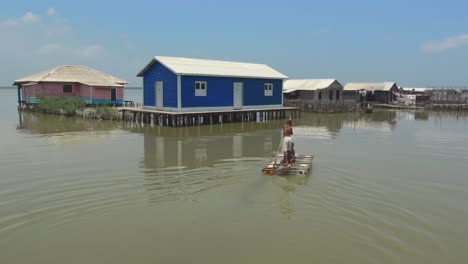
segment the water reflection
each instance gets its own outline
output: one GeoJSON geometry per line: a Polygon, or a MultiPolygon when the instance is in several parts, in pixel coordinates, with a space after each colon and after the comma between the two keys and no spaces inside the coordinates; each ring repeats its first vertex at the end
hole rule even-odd
{"type": "Polygon", "coordinates": [[[178,128],[162,127],[142,127],[138,126],[130,127],[125,127],[130,131],[143,134],[144,142],[143,141],[144,157],[141,163],[147,173],[152,173],[164,168],[179,168],[192,169],[210,166],[213,166],[223,161],[251,158],[270,157],[275,152],[280,140],[281,132],[278,128],[278,124],[272,122],[268,124],[239,124],[208,126],[178,128]]]}
{"type": "MultiPolygon", "coordinates": [[[[136,136],[137,142],[126,146],[135,148],[134,152],[138,155],[136,168],[129,168],[129,174],[141,173],[145,177],[139,177],[149,196],[148,200],[153,203],[184,199],[195,199],[208,190],[219,189],[243,180],[256,178],[264,184],[270,180],[276,185],[279,213],[288,218],[294,213],[294,196],[298,189],[309,181],[313,172],[306,176],[301,175],[266,178],[261,176],[260,170],[266,162],[276,154],[281,138],[281,128],[283,120],[270,121],[265,123],[241,123],[177,128],[142,125],[133,123],[113,122],[99,120],[65,117],[26,112],[20,112],[18,128],[20,132],[44,137],[54,143],[66,144],[75,143],[81,144],[85,142],[95,144],[119,131],[127,131],[136,136]]],[[[326,114],[303,113],[301,117],[294,120],[295,137],[301,142],[296,147],[301,153],[316,142],[309,143],[308,139],[320,140],[325,139],[333,140],[339,137],[343,128],[350,128],[388,133],[392,133],[398,121],[409,120],[424,120],[433,115],[438,116],[446,114],[442,113],[405,111],[376,111],[372,114],[356,113],[326,114]]]]}
{"type": "Polygon", "coordinates": [[[344,123],[346,127],[351,128],[355,130],[370,130],[378,132],[387,134],[391,134],[396,127],[399,119],[396,111],[376,111],[372,114],[362,113],[358,113],[352,116],[348,116],[348,117],[344,123]]]}
{"type": "Polygon", "coordinates": [[[31,112],[26,112],[22,111],[18,112],[19,122],[17,128],[25,132],[36,134],[46,134],[61,133],[74,132],[97,131],[108,131],[122,129],[122,122],[92,119],[77,118],[31,112]]]}
{"type": "Polygon", "coordinates": [[[312,176],[312,169],[308,174],[304,175],[296,175],[280,176],[275,178],[274,180],[278,187],[280,191],[279,198],[279,204],[280,212],[284,217],[290,218],[294,211],[291,200],[291,196],[296,190],[296,185],[303,185],[307,183],[312,176]]]}
{"type": "MultiPolygon", "coordinates": [[[[151,191],[151,202],[157,202],[182,199],[194,199],[197,194],[212,188],[230,184],[238,181],[245,177],[259,177],[261,169],[267,160],[275,155],[281,139],[281,122],[272,122],[270,123],[251,123],[193,127],[182,128],[129,126],[126,129],[143,135],[143,158],[140,163],[142,170],[146,175],[145,182],[146,188],[151,191]],[[258,172],[253,175],[252,171],[258,172]]],[[[262,182],[271,179],[279,188],[279,199],[278,203],[281,214],[289,218],[293,212],[291,200],[291,194],[296,190],[296,186],[306,184],[311,176],[307,175],[295,175],[267,178],[263,178],[262,182]]]]}
{"type": "Polygon", "coordinates": [[[141,134],[143,138],[143,156],[140,162],[141,171],[145,174],[145,188],[150,191],[150,201],[155,202],[182,199],[196,199],[197,195],[212,188],[228,185],[245,177],[258,177],[259,173],[252,176],[252,171],[259,172],[265,162],[265,158],[270,158],[276,151],[281,138],[281,132],[278,128],[283,122],[271,122],[267,123],[244,123],[189,127],[180,128],[143,126],[134,124],[126,124],[124,129],[132,132],[141,134]]]}
{"type": "MultiPolygon", "coordinates": [[[[192,169],[210,167],[231,162],[241,166],[250,159],[264,160],[271,157],[276,153],[281,137],[281,127],[284,120],[274,120],[264,123],[238,123],[219,125],[176,128],[143,125],[132,123],[117,122],[50,115],[28,112],[18,112],[18,130],[24,133],[36,134],[46,137],[54,142],[66,143],[98,140],[119,131],[123,130],[142,135],[143,141],[143,156],[139,165],[146,174],[154,174],[161,170],[168,170],[176,168],[188,170],[192,169]]],[[[339,136],[343,128],[351,128],[357,130],[371,130],[389,134],[393,132],[399,120],[427,120],[431,117],[437,121],[443,117],[447,116],[459,118],[466,120],[467,114],[455,112],[398,111],[378,110],[371,114],[361,113],[340,113],[330,114],[302,113],[300,118],[293,120],[295,136],[304,140],[309,138],[324,139],[334,139],[339,136]]],[[[302,146],[296,146],[300,151],[302,146]]]]}
{"type": "Polygon", "coordinates": [[[45,136],[52,141],[59,143],[75,142],[79,142],[98,139],[105,135],[109,135],[122,129],[122,123],[101,120],[77,118],[29,112],[18,112],[18,117],[19,123],[16,128],[23,133],[37,134],[43,136],[45,136]]]}
{"type": "Polygon", "coordinates": [[[106,234],[98,244],[111,244],[123,237],[120,223],[109,225],[116,216],[137,227],[136,245],[126,251],[142,257],[154,247],[165,247],[171,250],[163,259],[152,256],[155,261],[173,260],[182,262],[192,256],[208,256],[214,252],[231,254],[225,248],[236,248],[241,240],[247,238],[247,246],[232,254],[267,256],[259,261],[314,260],[318,262],[379,262],[397,262],[402,259],[415,263],[452,262],[466,258],[459,246],[466,243],[466,221],[468,212],[463,202],[467,200],[466,156],[467,150],[467,114],[451,113],[396,111],[377,111],[371,114],[304,114],[294,121],[298,143],[318,154],[309,177],[261,177],[260,169],[264,162],[273,156],[279,143],[281,122],[232,124],[185,128],[143,127],[136,125],[31,114],[21,115],[18,133],[9,133],[18,121],[16,116],[1,127],[6,131],[2,148],[0,204],[0,231],[3,252],[14,252],[4,258],[6,263],[18,263],[15,252],[36,252],[37,239],[30,240],[31,235],[47,232],[47,240],[61,242],[64,258],[76,250],[65,238],[81,239],[78,244],[94,246],[96,237],[81,234],[88,229],[92,235],[101,229],[106,234]],[[93,135],[97,140],[83,148],[54,146],[42,138],[81,134],[93,135]],[[177,248],[193,248],[193,242],[200,242],[201,247],[193,249],[186,259],[175,258],[177,248]],[[101,133],[109,135],[121,129],[129,132],[119,134],[114,141],[102,140],[94,135],[101,133]],[[174,229],[190,239],[172,240],[174,229]],[[380,133],[368,129],[383,129],[394,136],[380,138],[380,133]],[[282,253],[270,255],[272,241],[281,241],[275,249],[282,253]],[[322,135],[326,140],[309,135],[309,130],[322,135]],[[213,247],[218,240],[223,240],[227,246],[213,247]],[[365,130],[352,133],[349,126],[365,130]],[[344,252],[338,258],[336,251],[344,252]],[[311,246],[316,249],[309,255],[311,246]],[[175,200],[179,203],[163,203],[175,200]],[[322,144],[333,140],[333,144],[322,144]]]}

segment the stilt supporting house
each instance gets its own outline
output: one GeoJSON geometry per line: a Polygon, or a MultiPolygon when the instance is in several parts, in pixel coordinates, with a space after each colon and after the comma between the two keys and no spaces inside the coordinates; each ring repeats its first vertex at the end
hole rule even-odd
{"type": "Polygon", "coordinates": [[[264,122],[270,120],[284,119],[290,117],[294,118],[299,117],[299,109],[296,107],[286,107],[263,109],[228,110],[222,111],[187,112],[171,112],[129,107],[124,107],[119,109],[123,121],[127,121],[147,124],[155,126],[170,126],[174,127],[191,126],[213,124],[219,124],[237,122],[264,122]]]}

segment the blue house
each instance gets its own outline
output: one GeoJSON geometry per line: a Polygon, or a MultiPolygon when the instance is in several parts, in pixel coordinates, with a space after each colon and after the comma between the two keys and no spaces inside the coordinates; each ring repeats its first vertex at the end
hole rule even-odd
{"type": "Polygon", "coordinates": [[[281,108],[283,104],[283,81],[289,77],[264,64],[257,64],[210,60],[157,56],[136,76],[143,77],[144,97],[144,108],[174,112],[187,112],[220,111],[244,109],[264,109],[281,108]]]}

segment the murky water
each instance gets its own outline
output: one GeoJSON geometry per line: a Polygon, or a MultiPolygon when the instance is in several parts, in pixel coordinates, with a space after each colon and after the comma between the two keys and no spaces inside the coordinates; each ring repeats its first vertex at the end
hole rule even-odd
{"type": "Polygon", "coordinates": [[[18,115],[15,106],[16,90],[0,90],[0,263],[465,263],[468,259],[466,247],[468,240],[468,115],[461,113],[412,112],[379,111],[372,114],[304,114],[302,118],[293,121],[297,153],[316,154],[311,174],[306,177],[290,177],[264,176],[259,172],[265,162],[275,155],[280,141],[281,122],[230,124],[184,128],[145,127],[115,122],[77,119],[26,113],[18,115]]]}

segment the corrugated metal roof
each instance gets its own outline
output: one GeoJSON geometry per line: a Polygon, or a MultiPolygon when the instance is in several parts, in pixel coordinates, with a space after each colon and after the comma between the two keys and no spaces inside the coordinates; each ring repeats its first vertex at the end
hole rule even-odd
{"type": "Polygon", "coordinates": [[[357,82],[355,83],[348,83],[344,86],[344,90],[366,90],[373,91],[377,90],[384,91],[388,91],[397,83],[393,82],[357,82]]]}
{"type": "Polygon", "coordinates": [[[59,66],[36,74],[19,79],[14,82],[14,85],[35,82],[73,82],[80,83],[92,86],[119,86],[129,83],[126,81],[118,78],[95,70],[84,66],[59,66]]]}
{"type": "Polygon", "coordinates": [[[234,77],[252,78],[273,79],[287,79],[287,76],[264,64],[244,63],[238,62],[222,61],[214,60],[196,59],[175,57],[155,56],[153,59],[137,76],[141,77],[156,61],[160,63],[176,74],[179,75],[202,76],[211,76],[234,77]]]}
{"type": "Polygon", "coordinates": [[[434,89],[430,88],[416,88],[402,87],[403,91],[405,91],[412,92],[410,91],[419,92],[431,91],[434,89]]]}
{"type": "Polygon", "coordinates": [[[284,93],[288,93],[293,92],[299,90],[318,90],[327,88],[331,86],[336,81],[340,88],[342,88],[342,85],[335,79],[289,79],[291,80],[286,80],[283,85],[283,91],[284,93]]]}

